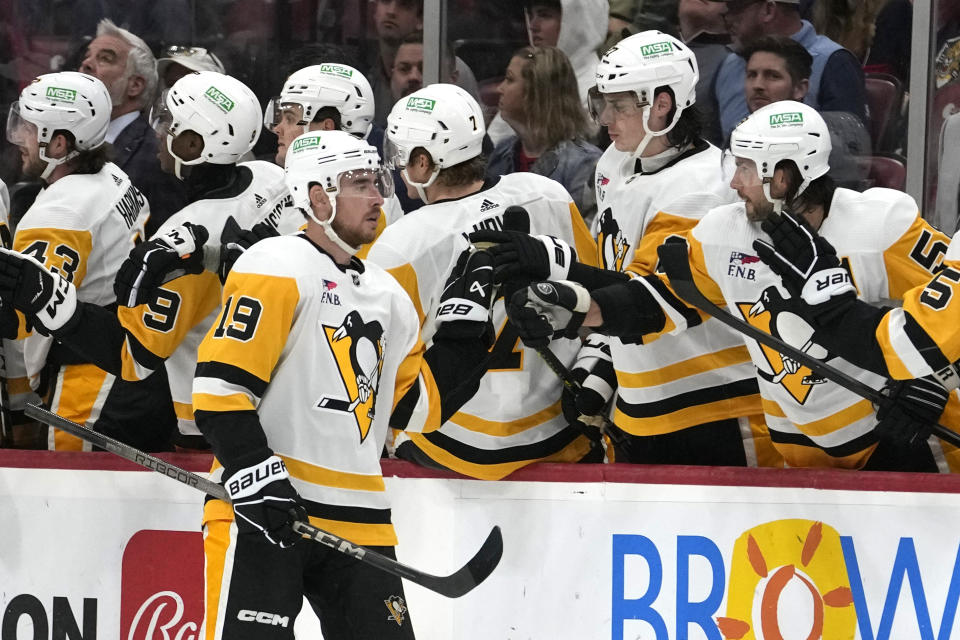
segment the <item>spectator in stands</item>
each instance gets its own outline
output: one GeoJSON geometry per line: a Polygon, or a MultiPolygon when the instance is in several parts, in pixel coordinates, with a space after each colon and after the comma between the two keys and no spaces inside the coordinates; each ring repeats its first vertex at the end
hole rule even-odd
{"type": "Polygon", "coordinates": [[[725,19],[734,50],[722,63],[716,79],[715,90],[720,116],[722,134],[726,140],[735,126],[749,113],[743,89],[745,62],[741,53],[750,40],[765,35],[779,35],[788,36],[800,43],[812,54],[813,63],[808,92],[804,101],[820,111],[840,111],[852,113],[862,121],[866,120],[865,105],[866,101],[862,68],[855,56],[830,39],[816,33],[811,23],[801,19],[797,0],[713,0],[726,2],[725,19]]]}
{"type": "Polygon", "coordinates": [[[207,49],[202,47],[171,45],[164,50],[164,56],[157,60],[157,74],[159,82],[158,93],[162,92],[188,73],[199,71],[214,71],[220,73],[225,73],[224,66],[217,56],[207,49]]]}
{"type": "Polygon", "coordinates": [[[565,187],[584,216],[589,218],[595,209],[590,188],[596,163],[602,151],[584,139],[590,130],[587,115],[580,101],[575,77],[570,62],[560,49],[553,47],[525,47],[517,52],[511,60],[504,79],[498,88],[500,113],[517,134],[499,142],[488,159],[487,175],[494,176],[527,171],[554,179],[565,187]]]}
{"type": "MultiPolygon", "coordinates": [[[[422,0],[376,0],[371,3],[375,5],[373,19],[377,40],[376,46],[370,47],[369,70],[365,75],[370,81],[373,88],[376,111],[374,122],[380,128],[386,127],[386,119],[393,105],[391,86],[391,75],[397,52],[407,37],[416,32],[422,32],[422,20],[423,4],[422,0]]],[[[466,90],[474,99],[479,99],[479,91],[476,79],[467,64],[455,57],[456,69],[456,84],[466,90]]],[[[422,34],[418,39],[422,41],[422,34]]]]}
{"type": "MultiPolygon", "coordinates": [[[[390,78],[391,99],[390,104],[394,104],[398,100],[422,88],[423,84],[423,51],[422,32],[416,31],[406,36],[396,52],[390,78]]],[[[454,59],[447,48],[443,53],[441,63],[441,82],[456,84],[459,76],[454,59]]]]}
{"type": "Polygon", "coordinates": [[[622,39],[637,32],[631,22],[641,0],[609,0],[609,13],[606,39],[596,50],[597,55],[602,55],[622,39]]]}
{"type": "MultiPolygon", "coordinates": [[[[764,36],[751,41],[741,54],[746,61],[745,95],[750,114],[771,103],[784,100],[802,101],[807,94],[814,59],[801,44],[786,36],[764,36]]],[[[863,189],[868,166],[860,159],[871,152],[870,137],[863,124],[857,117],[845,112],[821,112],[831,134],[832,147],[829,159],[830,175],[840,187],[863,189]]]]}
{"type": "Polygon", "coordinates": [[[891,0],[880,10],[875,23],[875,34],[866,62],[865,71],[869,73],[887,73],[895,76],[906,86],[909,82],[911,40],[912,18],[912,0],[891,0]]]}
{"type": "Polygon", "coordinates": [[[163,221],[187,204],[185,187],[173,176],[162,171],[157,156],[157,139],[147,117],[157,85],[156,61],[150,49],[141,38],[105,19],[99,23],[96,36],[89,45],[79,71],[98,77],[107,88],[112,100],[111,120],[105,138],[112,144],[116,155],[115,162],[130,178],[132,183],[141,191],[150,204],[151,214],[146,231],[149,237],[163,221]]]}
{"type": "Polygon", "coordinates": [[[695,54],[700,74],[696,89],[696,102],[703,126],[702,136],[717,147],[722,147],[724,142],[720,131],[719,116],[713,90],[713,83],[720,65],[729,52],[730,38],[723,20],[724,4],[710,0],[680,0],[678,10],[679,27],[681,39],[695,54]]]}
{"type": "MultiPolygon", "coordinates": [[[[596,83],[594,73],[599,60],[595,50],[605,37],[607,17],[607,0],[525,0],[525,13],[528,29],[528,39],[531,46],[557,47],[565,54],[574,72],[581,101],[586,108],[588,98],[588,92],[596,83]]],[[[499,114],[487,126],[487,133],[495,145],[514,134],[499,114]]]]}

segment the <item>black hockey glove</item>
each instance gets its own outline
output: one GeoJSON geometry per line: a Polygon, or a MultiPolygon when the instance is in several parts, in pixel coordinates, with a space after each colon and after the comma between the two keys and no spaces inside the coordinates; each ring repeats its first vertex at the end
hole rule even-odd
{"type": "Polygon", "coordinates": [[[436,314],[436,336],[457,339],[470,339],[481,338],[488,346],[492,345],[494,333],[490,317],[490,308],[492,304],[494,291],[493,272],[493,259],[486,251],[465,249],[460,255],[446,282],[436,314]]]}
{"type": "Polygon", "coordinates": [[[155,289],[172,280],[186,274],[198,274],[204,270],[203,257],[203,246],[209,236],[205,227],[186,222],[136,246],[121,265],[114,282],[114,290],[119,306],[136,307],[150,300],[155,289]]]}
{"type": "Polygon", "coordinates": [[[73,284],[58,274],[50,271],[34,258],[12,250],[0,249],[0,297],[5,305],[11,305],[24,314],[35,330],[42,335],[68,333],[79,317],[76,290],[73,284]]]}
{"type": "Polygon", "coordinates": [[[617,387],[617,381],[609,346],[605,336],[598,334],[591,334],[584,342],[576,362],[571,370],[571,375],[579,385],[579,389],[573,390],[565,385],[561,399],[562,410],[567,421],[572,424],[578,422],[588,424],[583,418],[601,415],[617,387]]]}
{"type": "Polygon", "coordinates": [[[590,306],[590,295],[586,288],[576,283],[568,281],[544,281],[534,283],[514,293],[506,305],[508,317],[515,326],[522,341],[531,348],[541,348],[547,346],[552,338],[559,337],[575,338],[590,306]]]}
{"type": "Polygon", "coordinates": [[[232,501],[238,531],[242,534],[259,533],[264,535],[268,541],[283,548],[291,547],[302,537],[291,528],[294,521],[307,522],[308,517],[299,495],[291,484],[284,462],[276,456],[270,456],[258,464],[238,470],[224,480],[224,484],[232,501]]]}
{"type": "Polygon", "coordinates": [[[492,244],[486,249],[494,259],[494,277],[497,283],[520,279],[528,281],[555,280],[566,280],[569,275],[570,266],[577,260],[576,251],[565,242],[554,237],[546,235],[533,236],[517,231],[480,230],[469,234],[470,241],[475,244],[492,244]]]}
{"type": "Polygon", "coordinates": [[[281,235],[276,228],[265,221],[258,223],[248,230],[241,229],[235,219],[231,215],[226,222],[221,237],[220,260],[218,267],[218,273],[221,283],[225,283],[228,275],[237,259],[248,249],[261,240],[281,235]]]}
{"type": "Polygon", "coordinates": [[[881,391],[891,401],[877,410],[878,423],[876,429],[879,438],[900,445],[912,445],[927,439],[931,432],[931,426],[938,422],[949,399],[950,393],[933,376],[899,381],[890,380],[881,391]]]}
{"type": "Polygon", "coordinates": [[[845,311],[856,298],[856,292],[849,273],[841,264],[834,248],[829,242],[820,236],[803,220],[791,213],[785,212],[781,214],[774,214],[762,223],[761,227],[770,237],[773,244],[758,239],[752,243],[759,256],[782,280],[784,285],[794,298],[802,298],[810,308],[814,320],[820,323],[828,322],[845,311]]]}

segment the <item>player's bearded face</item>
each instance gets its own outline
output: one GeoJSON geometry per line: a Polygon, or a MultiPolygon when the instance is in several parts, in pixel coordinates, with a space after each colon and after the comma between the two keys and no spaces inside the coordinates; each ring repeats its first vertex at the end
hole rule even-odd
{"type": "Polygon", "coordinates": [[[372,242],[376,237],[377,229],[384,199],[381,193],[385,188],[377,182],[381,179],[376,173],[368,171],[358,171],[345,173],[340,178],[340,189],[336,198],[337,206],[337,213],[332,224],[333,229],[344,242],[355,247],[372,242]]]}
{"type": "Polygon", "coordinates": [[[753,222],[759,222],[765,220],[773,210],[773,204],[766,197],[763,190],[763,183],[757,171],[755,163],[751,160],[739,157],[734,159],[733,173],[730,183],[730,187],[737,191],[739,197],[744,201],[747,218],[753,222]]]}
{"type": "Polygon", "coordinates": [[[38,179],[41,175],[46,167],[47,163],[40,158],[38,143],[34,137],[32,144],[28,142],[21,146],[20,149],[22,164],[22,171],[24,176],[32,180],[38,179]]]}

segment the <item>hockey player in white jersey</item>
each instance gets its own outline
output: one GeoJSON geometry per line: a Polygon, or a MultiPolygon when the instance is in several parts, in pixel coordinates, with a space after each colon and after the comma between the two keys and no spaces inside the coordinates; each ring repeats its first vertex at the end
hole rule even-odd
{"type": "MultiPolygon", "coordinates": [[[[658,31],[645,31],[622,40],[604,55],[595,72],[600,99],[592,106],[610,130],[616,148],[625,148],[631,156],[619,170],[622,181],[605,199],[597,225],[598,254],[602,268],[619,273],[631,270],[645,275],[654,273],[658,263],[656,248],[671,236],[684,236],[709,209],[737,201],[736,193],[724,182],[720,168],[721,151],[700,137],[700,123],[694,105],[698,71],[695,55],[681,41],[658,31]]],[[[682,334],[640,344],[609,337],[609,361],[601,356],[573,369],[574,376],[587,381],[587,392],[574,400],[583,413],[596,414],[610,397],[596,390],[616,389],[612,421],[624,432],[617,447],[616,461],[661,464],[707,464],[737,466],[760,463],[779,466],[780,460],[763,436],[760,400],[752,364],[740,334],[713,319],[682,334]]],[[[592,344],[604,339],[594,335],[592,344]]]]}
{"type": "MultiPolygon", "coordinates": [[[[411,297],[422,322],[424,339],[429,343],[435,329],[434,322],[443,289],[444,276],[456,262],[462,235],[471,231],[502,228],[506,208],[519,205],[528,210],[530,233],[556,236],[574,248],[582,261],[594,263],[596,252],[574,202],[562,186],[550,179],[528,173],[516,173],[485,181],[481,147],[484,131],[482,112],[474,99],[457,86],[437,83],[417,91],[395,104],[388,119],[385,161],[400,169],[410,197],[422,199],[425,205],[386,228],[372,248],[369,259],[394,275],[411,297]]],[[[533,461],[579,461],[592,452],[589,439],[563,417],[560,404],[562,384],[533,349],[524,348],[507,322],[501,302],[493,308],[498,339],[490,354],[489,369],[477,394],[436,433],[399,433],[397,440],[397,455],[426,465],[444,467],[474,477],[496,480],[533,461]]],[[[558,339],[549,346],[566,366],[572,365],[580,346],[579,340],[558,339]]],[[[572,257],[568,249],[553,260],[558,273],[565,273],[572,257]]]]}
{"type": "Polygon", "coordinates": [[[309,215],[305,234],[265,239],[242,254],[227,278],[221,315],[202,342],[193,390],[197,423],[214,447],[216,478],[222,478],[233,504],[211,499],[205,506],[206,603],[205,638],[238,640],[293,639],[293,624],[305,596],[320,620],[324,637],[339,640],[412,639],[414,634],[401,579],[300,537],[290,529],[292,515],[394,559],[397,540],[379,464],[391,413],[400,405],[411,430],[437,429],[444,416],[456,411],[459,394],[469,395],[479,381],[490,338],[489,308],[493,290],[489,255],[469,251],[463,238],[457,269],[449,279],[443,300],[467,311],[461,315],[439,315],[432,345],[427,351],[419,336],[420,318],[403,288],[382,268],[356,257],[357,249],[373,240],[383,200],[393,184],[374,147],[341,131],[305,133],[294,140],[287,157],[287,182],[296,204],[309,215]],[[243,611],[265,611],[281,622],[266,626],[243,611]]]}
{"type": "MultiPolygon", "coordinates": [[[[12,247],[59,275],[73,292],[61,307],[78,302],[103,306],[114,305],[113,279],[118,267],[141,238],[150,207],[122,170],[108,161],[105,135],[110,116],[110,95],[100,79],[72,71],[39,76],[21,92],[20,100],[12,105],[7,123],[7,138],[20,147],[24,175],[44,182],[45,187],[19,222],[12,247]]],[[[31,387],[45,396],[53,412],[148,450],[162,450],[172,435],[173,418],[168,395],[164,403],[162,380],[127,385],[68,346],[56,342],[42,323],[25,326],[20,334],[24,366],[31,387]]],[[[52,430],[49,441],[51,449],[76,450],[90,447],[68,434],[52,430]]],[[[32,309],[37,301],[18,299],[32,309]]],[[[14,361],[18,354],[10,353],[8,357],[14,361]]]]}
{"type": "MultiPolygon", "coordinates": [[[[756,111],[735,129],[731,138],[731,184],[744,202],[712,209],[688,234],[690,268],[696,285],[704,295],[761,330],[767,331],[821,359],[836,356],[817,339],[812,328],[797,312],[779,277],[760,260],[753,246],[754,239],[769,239],[759,225],[773,212],[784,208],[800,216],[834,245],[844,269],[836,271],[840,283],[852,284],[861,300],[900,300],[912,288],[927,284],[942,262],[948,239],[921,219],[915,202],[903,192],[874,188],[861,193],[835,187],[827,174],[831,140],[825,123],[816,111],[801,103],[783,100],[756,111]]],[[[916,447],[909,450],[878,444],[876,412],[869,402],[748,338],[747,345],[757,370],[766,421],[773,443],[789,465],[898,470],[936,470],[930,448],[916,447]]],[[[575,284],[551,283],[539,294],[536,284],[518,293],[510,316],[528,337],[581,325],[596,326],[613,335],[651,338],[699,324],[702,317],[671,292],[666,277],[645,276],[591,292],[575,284]]],[[[883,378],[835,358],[834,365],[879,389],[883,378]]]]}
{"type": "MultiPolygon", "coordinates": [[[[221,231],[230,218],[246,229],[282,208],[287,194],[282,169],[263,161],[236,164],[240,157],[252,148],[260,133],[262,113],[255,94],[236,78],[213,72],[197,72],[181,78],[165,96],[166,112],[156,118],[162,140],[161,164],[187,183],[191,203],[165,221],[154,238],[140,244],[111,275],[119,306],[116,311],[94,304],[81,304],[74,310],[59,306],[56,338],[91,359],[106,371],[131,381],[148,379],[154,372],[166,370],[180,434],[177,445],[187,448],[206,448],[194,424],[191,406],[191,379],[196,366],[196,349],[219,309],[221,285],[217,272],[221,231]],[[163,284],[175,270],[186,274],[163,284]]],[[[5,256],[8,271],[23,267],[9,256],[5,256]]],[[[45,291],[40,298],[47,301],[55,292],[45,291]]]]}
{"type": "MultiPolygon", "coordinates": [[[[372,123],[375,111],[374,96],[369,82],[361,72],[354,68],[343,64],[324,62],[303,68],[291,74],[284,83],[282,93],[269,101],[264,112],[264,127],[277,136],[276,163],[282,167],[290,144],[298,136],[309,131],[342,130],[368,142],[374,127],[372,123]]],[[[385,198],[379,231],[404,215],[399,200],[392,194],[385,198]]],[[[364,258],[369,248],[367,244],[358,255],[364,258]]]]}
{"type": "MultiPolygon", "coordinates": [[[[931,280],[906,292],[901,306],[874,305],[857,298],[853,284],[847,281],[835,287],[823,286],[837,276],[842,265],[834,247],[800,217],[784,212],[766,219],[761,225],[772,241],[756,240],[754,245],[759,257],[778,274],[797,305],[795,311],[815,329],[817,342],[830,351],[861,367],[891,379],[883,390],[895,402],[878,410],[880,436],[904,448],[929,438],[931,424],[937,422],[960,430],[960,403],[955,391],[960,385],[960,336],[956,329],[960,320],[960,306],[955,299],[956,286],[960,281],[960,246],[955,235],[944,255],[941,267],[931,280]]],[[[947,464],[952,472],[960,471],[960,450],[950,444],[933,441],[931,447],[942,446],[947,464]]]]}

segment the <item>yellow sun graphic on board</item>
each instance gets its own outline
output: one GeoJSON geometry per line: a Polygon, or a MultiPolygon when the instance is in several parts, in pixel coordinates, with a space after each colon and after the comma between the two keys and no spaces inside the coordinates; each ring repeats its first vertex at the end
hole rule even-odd
{"type": "Polygon", "coordinates": [[[726,616],[716,618],[716,624],[725,640],[783,640],[795,638],[806,640],[853,640],[856,629],[856,615],[838,533],[831,526],[815,521],[797,519],[775,521],[754,527],[741,535],[734,545],[728,593],[726,616]]]}

